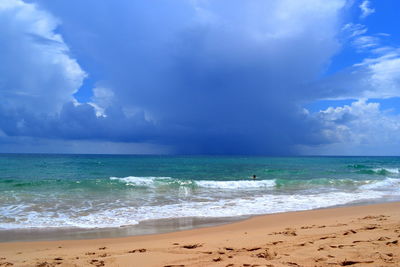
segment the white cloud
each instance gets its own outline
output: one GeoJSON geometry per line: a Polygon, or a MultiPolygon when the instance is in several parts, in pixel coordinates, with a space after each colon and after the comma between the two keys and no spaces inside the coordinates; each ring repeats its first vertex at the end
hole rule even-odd
{"type": "Polygon", "coordinates": [[[101,116],[105,117],[107,116],[105,112],[106,109],[111,106],[114,100],[114,92],[110,89],[106,87],[103,87],[99,86],[94,88],[93,89],[93,93],[92,102],[87,103],[92,106],[93,106],[96,112],[96,116],[101,117],[101,116]]]}
{"type": "Polygon", "coordinates": [[[360,7],[362,14],[361,12],[360,18],[362,18],[362,19],[367,17],[375,12],[375,9],[371,8],[370,5],[370,1],[366,0],[362,2],[359,6],[359,9],[360,7]]]}
{"type": "Polygon", "coordinates": [[[390,111],[382,110],[379,103],[370,103],[364,98],[347,105],[340,107],[331,107],[311,115],[318,119],[324,125],[322,133],[330,142],[328,144],[311,147],[312,146],[302,146],[301,149],[307,154],[352,155],[399,155],[398,147],[400,146],[400,115],[392,114],[390,111]]]}
{"type": "MultiPolygon", "coordinates": [[[[388,47],[381,51],[382,54],[377,57],[364,59],[361,63],[357,64],[356,67],[364,68],[367,71],[363,78],[364,84],[365,86],[360,90],[361,92],[360,96],[367,98],[381,98],[400,97],[400,49],[396,49],[388,47]]],[[[379,53],[376,50],[375,53],[379,53]]]]}
{"type": "Polygon", "coordinates": [[[379,44],[379,38],[372,36],[362,35],[364,36],[359,36],[354,39],[353,44],[359,51],[365,51],[366,49],[370,49],[378,46],[379,44]]]}
{"type": "Polygon", "coordinates": [[[342,30],[347,36],[348,34],[348,38],[350,38],[365,34],[368,30],[366,26],[361,24],[357,24],[349,23],[343,26],[342,30]]]}
{"type": "Polygon", "coordinates": [[[60,34],[55,33],[60,22],[50,14],[41,10],[34,4],[24,2],[20,0],[1,0],[0,5],[0,44],[1,50],[0,73],[0,96],[3,100],[1,104],[3,108],[18,109],[26,109],[33,113],[49,113],[58,112],[64,103],[73,100],[73,95],[81,85],[86,74],[69,54],[69,49],[60,34]]]}
{"type": "MultiPolygon", "coordinates": [[[[320,99],[338,99],[381,98],[400,97],[400,48],[396,47],[378,45],[379,40],[364,38],[355,40],[359,42],[360,47],[365,47],[364,51],[368,55],[362,61],[327,78],[316,85],[317,89],[321,94],[320,99]]],[[[360,38],[365,37],[369,36],[361,36],[360,38]]]]}

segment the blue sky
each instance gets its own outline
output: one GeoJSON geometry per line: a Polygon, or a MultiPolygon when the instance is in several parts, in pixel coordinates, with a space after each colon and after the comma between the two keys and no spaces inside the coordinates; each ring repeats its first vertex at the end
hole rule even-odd
{"type": "Polygon", "coordinates": [[[2,0],[0,7],[0,152],[201,154],[314,155],[398,155],[400,122],[400,22],[397,16],[400,5],[398,0],[251,0],[159,0],[155,1],[133,0],[69,0],[2,0]]]}

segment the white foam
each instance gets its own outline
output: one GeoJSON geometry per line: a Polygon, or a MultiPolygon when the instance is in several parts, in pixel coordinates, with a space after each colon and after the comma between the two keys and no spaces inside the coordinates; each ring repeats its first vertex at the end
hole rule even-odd
{"type": "Polygon", "coordinates": [[[187,201],[166,205],[153,206],[149,205],[141,206],[132,206],[121,203],[116,206],[104,206],[100,208],[93,206],[90,210],[83,207],[56,212],[40,211],[31,211],[28,206],[11,209],[0,208],[0,213],[5,218],[13,218],[15,221],[7,221],[0,222],[0,228],[6,229],[27,228],[64,227],[99,228],[110,227],[117,227],[125,225],[132,225],[144,220],[186,217],[224,217],[273,213],[280,212],[313,209],[345,204],[355,201],[383,198],[388,192],[365,189],[352,192],[336,192],[308,194],[267,194],[262,196],[254,197],[243,196],[238,198],[202,201],[187,201]]]}
{"type": "Polygon", "coordinates": [[[376,172],[386,171],[386,172],[394,174],[398,174],[400,173],[399,168],[374,168],[373,171],[376,172]]]}
{"type": "Polygon", "coordinates": [[[360,189],[365,190],[369,190],[384,189],[389,190],[399,188],[400,184],[400,179],[390,178],[386,178],[386,179],[379,181],[375,181],[365,185],[360,186],[360,189]]]}
{"type": "Polygon", "coordinates": [[[118,177],[110,177],[111,180],[118,180],[118,181],[126,183],[127,185],[140,186],[144,186],[148,187],[153,186],[156,179],[171,179],[171,177],[143,177],[129,176],[127,177],[120,178],[118,177]]]}
{"type": "Polygon", "coordinates": [[[94,228],[117,227],[125,225],[132,225],[144,220],[186,217],[225,217],[260,214],[266,214],[280,212],[313,209],[346,204],[356,201],[366,201],[374,199],[384,199],[388,197],[400,197],[400,179],[388,178],[378,181],[367,181],[370,183],[359,186],[355,191],[321,191],[313,192],[295,191],[291,194],[277,191],[267,191],[263,190],[255,191],[255,194],[248,194],[246,190],[254,188],[274,188],[275,180],[239,181],[192,181],[178,180],[167,177],[130,177],[123,178],[111,177],[110,180],[117,180],[128,184],[148,186],[154,186],[158,183],[167,183],[179,181],[179,191],[182,191],[182,196],[171,195],[169,190],[161,190],[157,193],[143,193],[144,201],[142,205],[127,197],[112,196],[108,198],[85,199],[83,202],[77,201],[65,203],[65,199],[58,202],[57,196],[53,196],[54,201],[51,206],[45,206],[40,202],[25,201],[21,200],[18,204],[0,206],[0,229],[67,227],[94,228]],[[196,194],[196,190],[191,191],[190,187],[180,184],[185,182],[195,184],[201,188],[215,188],[221,190],[199,190],[201,196],[196,194]],[[161,197],[162,201],[154,201],[161,197]]]}
{"type": "Polygon", "coordinates": [[[143,177],[130,176],[122,178],[114,177],[110,177],[111,180],[117,180],[124,183],[128,185],[137,186],[153,187],[162,185],[173,184],[177,184],[180,186],[190,186],[195,185],[199,187],[207,188],[220,189],[244,189],[261,188],[274,187],[276,184],[275,180],[239,180],[223,181],[201,180],[197,181],[189,180],[182,180],[176,179],[169,177],[143,177]]]}
{"type": "Polygon", "coordinates": [[[263,188],[274,187],[276,184],[275,180],[259,180],[255,181],[249,180],[224,181],[208,181],[205,180],[201,181],[195,181],[196,184],[200,187],[219,189],[242,189],[259,188],[263,188]]]}

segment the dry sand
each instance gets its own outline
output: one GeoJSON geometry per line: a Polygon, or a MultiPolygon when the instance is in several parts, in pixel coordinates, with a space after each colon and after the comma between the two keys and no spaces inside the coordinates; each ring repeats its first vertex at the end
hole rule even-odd
{"type": "Polygon", "coordinates": [[[400,266],[400,202],[391,203],[286,213],[253,217],[247,220],[226,225],[164,234],[109,239],[30,242],[0,243],[0,266],[342,266],[400,266]]]}

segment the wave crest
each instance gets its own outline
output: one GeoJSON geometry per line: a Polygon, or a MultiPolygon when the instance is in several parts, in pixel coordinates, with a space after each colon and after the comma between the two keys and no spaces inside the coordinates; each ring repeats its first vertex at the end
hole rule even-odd
{"type": "Polygon", "coordinates": [[[386,179],[378,181],[373,182],[362,186],[361,185],[360,189],[367,190],[373,190],[386,189],[399,188],[400,184],[400,179],[390,178],[386,178],[386,179]]]}
{"type": "Polygon", "coordinates": [[[275,180],[239,180],[223,181],[201,180],[188,180],[176,179],[169,177],[143,177],[130,176],[122,178],[114,177],[110,177],[111,180],[116,180],[124,183],[131,186],[146,187],[169,186],[184,186],[205,188],[218,189],[244,189],[265,188],[274,187],[276,184],[275,180]]]}

